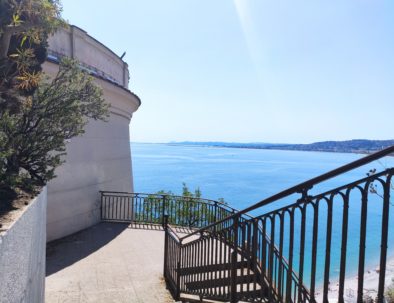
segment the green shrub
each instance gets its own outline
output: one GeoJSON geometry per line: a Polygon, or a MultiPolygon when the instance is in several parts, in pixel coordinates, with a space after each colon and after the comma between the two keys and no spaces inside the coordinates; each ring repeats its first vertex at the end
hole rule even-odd
{"type": "Polygon", "coordinates": [[[53,80],[46,79],[41,70],[41,65],[46,59],[47,38],[60,26],[65,24],[60,17],[61,6],[57,0],[1,0],[0,5],[0,212],[8,207],[19,191],[34,192],[55,176],[54,171],[64,160],[66,140],[81,134],[89,118],[103,120],[108,114],[108,106],[104,101],[101,90],[93,82],[91,77],[80,70],[75,62],[68,60],[62,62],[58,73],[53,80]]]}
{"type": "MultiPolygon", "coordinates": [[[[165,210],[171,224],[190,227],[203,227],[212,223],[215,221],[215,211],[213,205],[201,198],[202,194],[200,189],[198,188],[191,192],[184,182],[182,185],[182,196],[176,196],[170,191],[166,191],[162,190],[153,195],[149,195],[143,202],[143,207],[136,211],[136,218],[140,221],[145,221],[155,223],[163,223],[162,208],[164,202],[165,204],[165,210]]],[[[219,199],[219,202],[225,203],[223,199],[219,199]]]]}

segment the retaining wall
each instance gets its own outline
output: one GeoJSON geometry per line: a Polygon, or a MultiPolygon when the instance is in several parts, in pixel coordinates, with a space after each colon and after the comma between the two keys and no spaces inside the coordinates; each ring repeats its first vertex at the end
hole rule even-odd
{"type": "Polygon", "coordinates": [[[44,302],[45,278],[46,237],[46,217],[47,195],[46,187],[44,188],[40,195],[30,202],[22,214],[4,234],[0,234],[0,303],[19,303],[23,302],[30,303],[37,303],[44,302]]]}

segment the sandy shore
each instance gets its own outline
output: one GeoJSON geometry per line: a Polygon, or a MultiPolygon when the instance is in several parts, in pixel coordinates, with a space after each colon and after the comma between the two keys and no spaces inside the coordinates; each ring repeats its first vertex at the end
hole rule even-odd
{"type": "MultiPolygon", "coordinates": [[[[364,275],[364,294],[367,294],[374,298],[377,296],[378,285],[379,279],[379,268],[377,265],[376,267],[367,269],[364,275]]],[[[351,303],[356,302],[358,284],[358,280],[357,276],[355,276],[346,278],[345,283],[345,302],[351,303]]],[[[392,284],[392,279],[394,279],[394,257],[388,260],[386,264],[386,274],[385,285],[386,287],[392,284]]],[[[339,286],[338,281],[334,281],[330,283],[328,295],[330,302],[337,302],[338,296],[339,286]]],[[[316,292],[317,302],[322,302],[323,290],[324,289],[320,288],[316,292]]]]}

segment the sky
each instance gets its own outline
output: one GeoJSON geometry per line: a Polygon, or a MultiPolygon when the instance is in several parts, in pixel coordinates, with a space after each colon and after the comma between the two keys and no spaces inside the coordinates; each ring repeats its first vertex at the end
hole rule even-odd
{"type": "Polygon", "coordinates": [[[295,143],[307,143],[329,140],[370,139],[394,139],[394,1],[362,0],[182,0],[63,0],[63,16],[71,24],[79,26],[119,55],[126,51],[124,60],[128,63],[131,75],[129,89],[141,98],[142,104],[131,120],[130,128],[131,142],[205,141],[295,143]]]}

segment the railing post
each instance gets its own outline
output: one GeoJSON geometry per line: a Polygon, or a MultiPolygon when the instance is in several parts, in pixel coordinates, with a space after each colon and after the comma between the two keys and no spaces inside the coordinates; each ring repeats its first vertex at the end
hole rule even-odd
{"type": "Polygon", "coordinates": [[[176,285],[176,289],[175,300],[178,301],[179,301],[180,295],[180,279],[181,259],[181,247],[182,243],[180,241],[178,248],[178,253],[177,270],[176,285]]]}
{"type": "Polygon", "coordinates": [[[368,201],[368,188],[366,185],[362,193],[361,217],[360,225],[359,260],[358,271],[358,285],[357,298],[357,302],[362,302],[363,298],[364,275],[365,263],[366,238],[367,219],[368,201]]]}
{"type": "Polygon", "coordinates": [[[100,191],[101,196],[100,203],[101,203],[100,206],[100,217],[102,221],[103,219],[103,191],[100,191]]]}
{"type": "Polygon", "coordinates": [[[386,268],[388,236],[389,221],[390,203],[390,194],[391,182],[392,176],[389,176],[386,181],[384,188],[384,192],[382,216],[382,222],[381,243],[380,262],[380,266],[378,292],[378,302],[384,302],[384,297],[386,268]]]}
{"type": "Polygon", "coordinates": [[[132,194],[129,198],[130,203],[131,215],[131,222],[135,222],[135,209],[138,207],[134,207],[134,203],[136,203],[138,195],[139,194],[132,194]]]}
{"type": "Polygon", "coordinates": [[[164,229],[166,229],[166,225],[168,224],[168,214],[166,219],[166,213],[165,209],[166,203],[166,195],[163,195],[162,198],[163,198],[162,201],[162,224],[164,229]]]}
{"type": "Polygon", "coordinates": [[[258,231],[259,233],[258,226],[258,219],[254,218],[252,223],[253,227],[252,232],[252,239],[251,254],[252,262],[251,267],[254,273],[253,282],[254,286],[253,287],[254,291],[256,291],[257,280],[258,266],[258,259],[257,261],[258,253],[258,231]]]}
{"type": "Polygon", "coordinates": [[[180,273],[179,275],[180,271],[180,261],[178,261],[177,264],[177,274],[176,289],[175,300],[178,301],[179,301],[180,295],[180,273]]]}
{"type": "MultiPolygon", "coordinates": [[[[219,202],[215,201],[214,206],[214,223],[218,222],[217,221],[217,215],[218,203],[219,202]]],[[[214,232],[216,232],[217,228],[216,224],[215,226],[214,224],[214,232]]]]}
{"type": "Polygon", "coordinates": [[[237,287],[236,283],[237,269],[237,257],[238,237],[238,232],[239,218],[237,215],[235,218],[234,216],[233,229],[234,233],[233,238],[233,249],[231,263],[231,287],[230,302],[233,303],[237,302],[237,287]]]}
{"type": "Polygon", "coordinates": [[[163,275],[166,280],[167,278],[166,274],[167,268],[168,250],[168,215],[164,215],[163,218],[163,226],[165,235],[164,244],[164,258],[163,275]]]}

